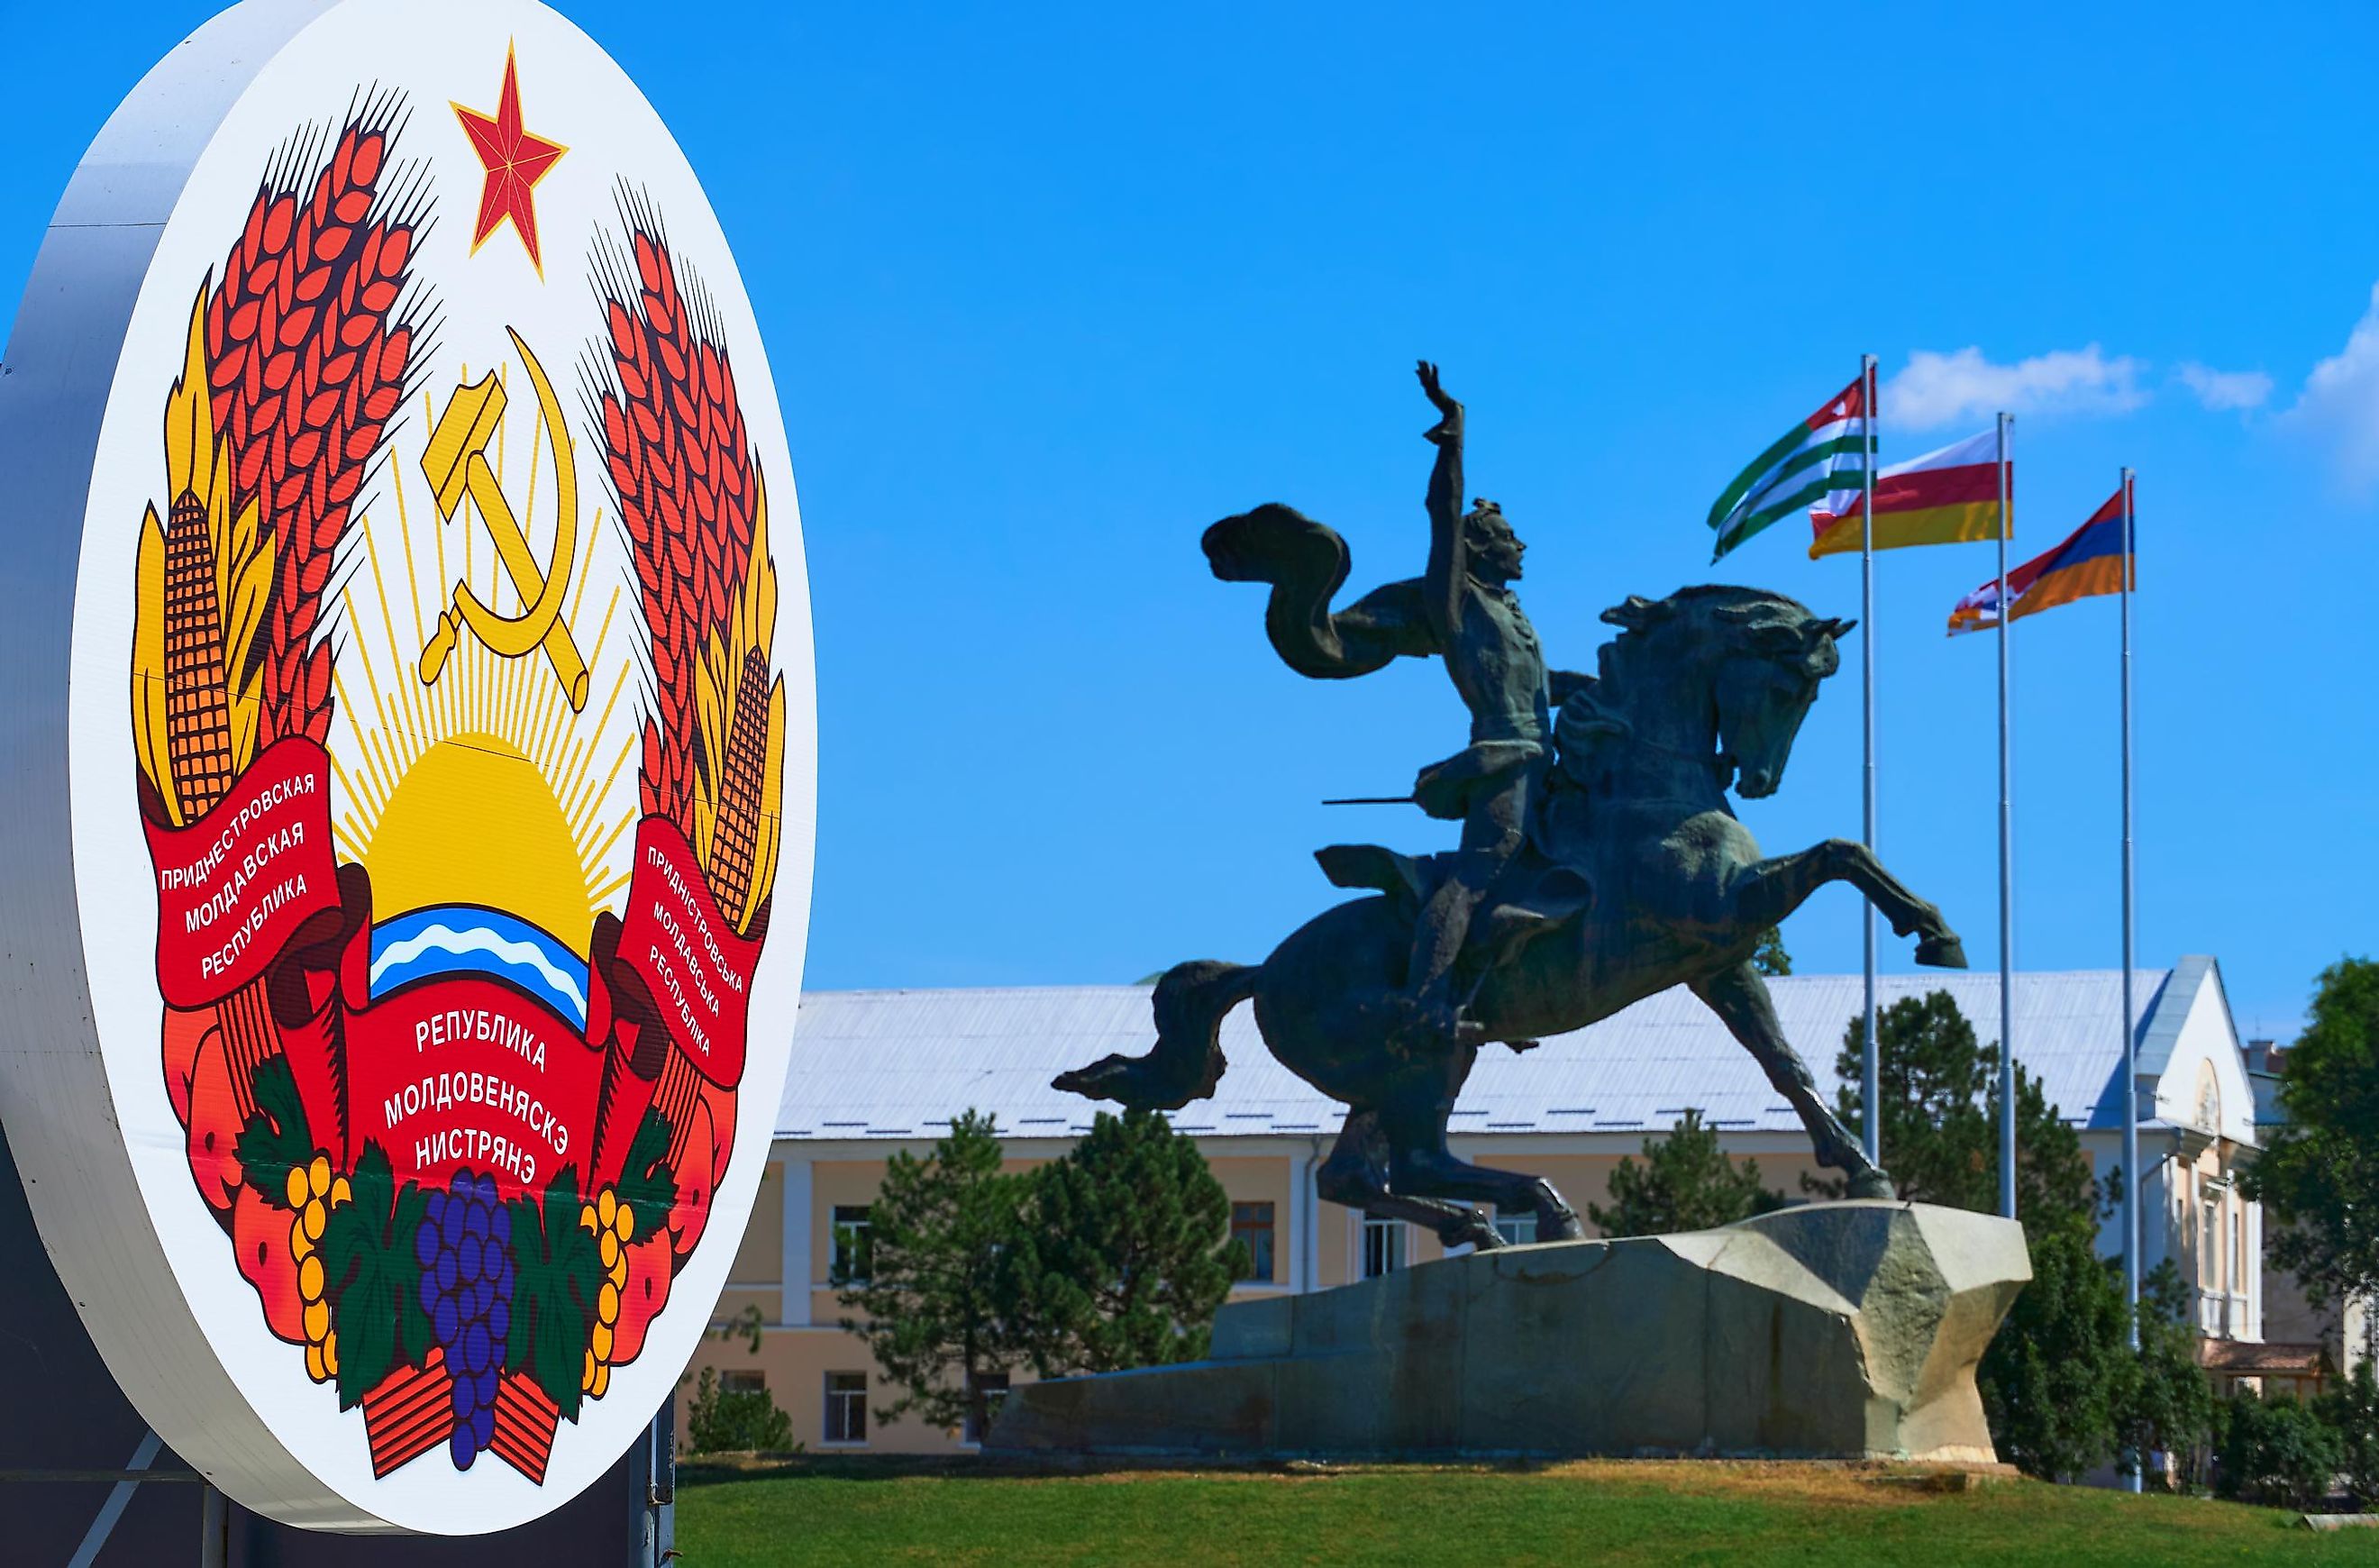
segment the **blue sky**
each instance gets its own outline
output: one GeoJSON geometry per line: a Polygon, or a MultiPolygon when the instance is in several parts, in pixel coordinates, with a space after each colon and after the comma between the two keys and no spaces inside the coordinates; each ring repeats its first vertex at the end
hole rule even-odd
{"type": "MultiPolygon", "coordinates": [[[[1301,681],[1262,643],[1258,591],[1211,581],[1196,544],[1205,523],[1265,499],[1290,501],[1348,536],[1359,589],[1419,569],[1427,415],[1408,367],[1430,356],[1471,410],[1471,488],[1501,501],[1531,548],[1523,596],[1557,663],[1590,669],[1605,605],[1718,576],[1855,614],[1855,561],[1806,561],[1798,531],[1780,526],[1709,572],[1703,513],[1735,468],[1880,355],[1889,462],[2018,413],[2018,550],[2046,549],[2138,467],[2143,558],[2138,641],[2141,960],[2216,954],[2243,1029],[2286,1034],[2324,963],[2379,947],[2370,586],[2379,575],[2379,226],[2364,103],[2377,21],[2358,6],[2155,7],[1844,6],[1816,34],[1796,9],[1510,6],[1477,21],[1412,6],[1258,7],[626,6],[562,6],[619,58],[676,129],[736,246],[784,397],[816,603],[822,777],[810,982],[820,987],[1127,981],[1190,956],[1251,959],[1331,898],[1308,851],[1347,836],[1434,848],[1439,829],[1391,811],[1325,811],[1323,795],[1392,793],[1461,742],[1464,717],[1440,669],[1410,663],[1355,683],[1301,681]]],[[[1994,662],[1989,638],[1942,638],[1949,606],[1992,569],[1980,545],[1891,553],[1879,561],[1883,856],[1996,964],[1994,662]]],[[[2026,968],[2109,967],[2117,960],[2115,606],[2097,599],[2017,628],[2018,963],[2026,968]]],[[[58,192],[107,110],[208,7],[141,3],[93,9],[5,0],[13,99],[0,187],[0,331],[58,192]]],[[[1742,812],[1771,851],[1858,830],[1856,658],[1815,709],[1781,795],[1742,812]]],[[[1803,970],[1857,967],[1855,901],[1830,889],[1786,927],[1803,970]]]]}

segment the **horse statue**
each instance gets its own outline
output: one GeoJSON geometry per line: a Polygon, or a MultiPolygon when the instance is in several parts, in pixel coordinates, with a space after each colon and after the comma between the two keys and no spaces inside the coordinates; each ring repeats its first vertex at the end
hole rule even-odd
{"type": "Polygon", "coordinates": [[[1547,1180],[1465,1163],[1448,1151],[1448,1117],[1483,1045],[1525,1050],[1682,983],[1713,1010],[1801,1117],[1820,1163],[1844,1173],[1852,1197],[1891,1197],[1892,1183],[1830,1110],[1781,1029],[1752,956],[1760,939],[1827,882],[1850,882],[1930,966],[1965,968],[1962,946],[1938,910],[1894,878],[1865,846],[1842,838],[1768,859],[1728,806],[1727,790],[1757,799],[1779,788],[1798,730],[1853,623],[1820,618],[1784,595],[1737,586],[1691,586],[1658,601],[1632,597],[1601,618],[1620,629],[1591,676],[1546,669],[1511,588],[1522,549],[1491,502],[1459,513],[1462,413],[1424,364],[1421,382],[1441,413],[1430,500],[1433,545],[1424,578],[1386,585],[1334,615],[1328,606],[1349,569],[1345,543],[1329,528],[1275,504],[1215,524],[1204,542],[1217,576],[1272,584],[1266,627],[1286,663],[1315,678],[1351,678],[1399,657],[1441,656],[1474,716],[1472,745],[1419,774],[1411,800],[1433,815],[1464,823],[1460,849],[1415,858],[1373,845],[1334,845],[1316,855],[1332,882],[1368,894],[1320,913],[1254,966],[1193,959],[1165,971],[1153,992],[1157,1043],[1145,1056],[1113,1055],[1058,1076],[1055,1087],[1128,1106],[1172,1110],[1212,1093],[1225,1068],[1218,1029],[1230,1008],[1252,997],[1263,1041],[1284,1066],[1349,1109],[1316,1189],[1332,1202],[1429,1227],[1448,1246],[1502,1244],[1478,1203],[1535,1214],[1540,1240],[1579,1238],[1579,1217],[1547,1180]]]}

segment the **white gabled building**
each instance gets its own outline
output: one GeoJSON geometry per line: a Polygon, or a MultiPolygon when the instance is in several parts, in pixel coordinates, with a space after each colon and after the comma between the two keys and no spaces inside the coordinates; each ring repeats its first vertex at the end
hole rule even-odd
{"type": "MultiPolygon", "coordinates": [[[[769,1167],[719,1310],[723,1321],[756,1309],[765,1328],[757,1355],[734,1339],[706,1340],[696,1359],[736,1385],[767,1387],[807,1444],[910,1452],[955,1446],[967,1434],[876,1423],[868,1406],[882,1400],[863,1343],[838,1326],[837,1276],[863,1263],[865,1211],[893,1150],[922,1152],[967,1108],[995,1113],[1011,1162],[1025,1166],[1064,1153],[1099,1108],[1048,1086],[1059,1071],[1153,1040],[1146,986],[816,992],[805,995],[769,1167]]],[[[2234,1180],[2256,1147],[2255,1095],[2216,962],[2189,957],[2168,971],[2137,971],[2139,1075],[2123,1084],[2119,972],[2112,971],[2018,975],[2015,1001],[2017,1055],[2079,1133],[2100,1177],[2118,1166],[2126,1105],[2140,1118],[2145,1268],[2171,1259],[2192,1285],[2218,1378],[2301,1377],[2321,1359],[2264,1347],[2261,1220],[2234,1180]]],[[[1612,1167],[1695,1108],[1734,1155],[1757,1158],[1765,1183],[1795,1197],[1815,1167],[1799,1120],[1710,1012],[1679,988],[1523,1055],[1484,1053],[1453,1118],[1453,1146],[1465,1159],[1545,1175],[1578,1210],[1607,1200],[1612,1167]]],[[[1241,1293],[1313,1290],[1438,1256],[1434,1236],[1397,1224],[1371,1222],[1315,1198],[1312,1176],[1339,1125],[1339,1107],[1273,1061],[1243,1007],[1223,1027],[1229,1067],[1214,1096],[1173,1115],[1175,1128],[1195,1137],[1233,1201],[1233,1224],[1259,1263],[1241,1293]]],[[[1859,976],[1795,976],[1769,982],[1785,1031],[1830,1097],[1835,1058],[1862,1000],[1859,976]]],[[[1881,1002],[1947,989],[1987,1043],[1998,1037],[1996,976],[1945,973],[1884,978],[1881,1002]]],[[[2120,1248],[2116,1218],[2101,1231],[2105,1251],[2120,1248]]],[[[1518,1239],[1532,1221],[1501,1218],[1518,1239]]]]}

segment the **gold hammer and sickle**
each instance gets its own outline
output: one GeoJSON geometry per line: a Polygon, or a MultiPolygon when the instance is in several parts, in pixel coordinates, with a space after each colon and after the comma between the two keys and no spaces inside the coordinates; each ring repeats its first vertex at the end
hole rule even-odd
{"type": "Polygon", "coordinates": [[[508,406],[504,389],[493,372],[457,387],[431,433],[420,462],[443,519],[451,522],[466,492],[475,503],[525,609],[518,617],[498,616],[464,580],[455,583],[452,608],[440,613],[436,630],[420,654],[418,668],[424,684],[435,682],[464,625],[501,657],[521,657],[541,646],[574,712],[584,710],[589,676],[561,612],[574,558],[578,520],[574,457],[561,407],[542,367],[517,332],[507,329],[535,390],[554,464],[558,508],[553,560],[542,572],[484,453],[508,406]]]}

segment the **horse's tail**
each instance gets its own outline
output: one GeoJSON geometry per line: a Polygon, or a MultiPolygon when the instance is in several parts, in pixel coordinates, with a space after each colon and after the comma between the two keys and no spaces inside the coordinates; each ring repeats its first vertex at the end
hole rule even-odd
{"type": "Polygon", "coordinates": [[[1387,585],[1334,614],[1329,606],[1349,573],[1350,551],[1336,531],[1284,505],[1269,503],[1214,523],[1201,540],[1217,579],[1271,584],[1265,629],[1277,653],[1295,671],[1314,679],[1346,679],[1374,671],[1399,656],[1426,657],[1437,650],[1415,580],[1387,585]]]}
{"type": "Polygon", "coordinates": [[[1259,968],[1195,959],[1174,966],[1162,976],[1154,989],[1153,1004],[1159,1037],[1153,1048],[1143,1057],[1111,1055],[1092,1065],[1058,1075],[1052,1087],[1094,1099],[1112,1099],[1130,1109],[1175,1109],[1213,1093],[1226,1066],[1219,1043],[1219,1025],[1231,1008],[1255,993],[1259,968]]]}

